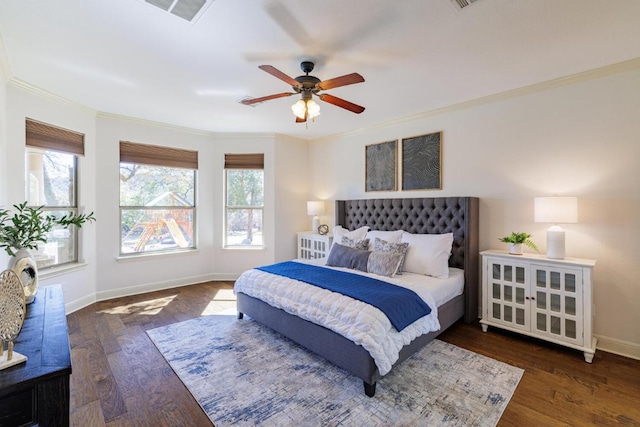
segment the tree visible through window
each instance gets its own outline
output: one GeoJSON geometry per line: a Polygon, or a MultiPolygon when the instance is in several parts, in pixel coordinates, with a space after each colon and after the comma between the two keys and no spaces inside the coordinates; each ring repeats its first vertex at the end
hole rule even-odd
{"type": "Polygon", "coordinates": [[[237,154],[226,154],[225,159],[225,230],[225,246],[264,246],[263,226],[264,186],[263,154],[249,154],[245,155],[237,154]]]}
{"type": "Polygon", "coordinates": [[[120,183],[120,212],[121,254],[142,253],[195,248],[195,179],[196,169],[185,167],[170,167],[156,163],[176,163],[172,160],[162,159],[163,154],[170,159],[174,154],[190,156],[196,153],[195,162],[177,163],[185,166],[193,165],[197,166],[197,152],[193,152],[168,148],[121,142],[120,183]],[[138,162],[123,161],[136,158],[138,162]]]}
{"type": "MultiPolygon", "coordinates": [[[[25,123],[26,143],[26,198],[28,206],[33,207],[45,206],[42,213],[60,218],[67,214],[78,214],[78,157],[84,155],[84,134],[26,118],[25,123]]],[[[67,228],[57,225],[46,236],[46,243],[39,244],[34,256],[40,269],[79,261],[77,231],[74,225],[67,228]]]]}
{"type": "MultiPolygon", "coordinates": [[[[55,216],[59,218],[67,214],[78,212],[76,199],[77,159],[76,155],[46,150],[27,149],[27,204],[32,207],[45,206],[43,214],[55,216]]],[[[38,249],[34,256],[38,264],[38,268],[44,268],[77,261],[77,230],[75,226],[65,228],[57,224],[47,235],[47,242],[38,244],[38,249]]]]}

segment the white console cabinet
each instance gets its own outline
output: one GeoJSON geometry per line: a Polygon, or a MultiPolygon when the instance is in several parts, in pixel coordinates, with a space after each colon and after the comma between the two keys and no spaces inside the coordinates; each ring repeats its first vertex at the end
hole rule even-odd
{"type": "Polygon", "coordinates": [[[322,235],[310,232],[297,232],[298,240],[298,259],[311,259],[324,258],[328,256],[331,246],[333,238],[332,235],[322,235]]]}
{"type": "Polygon", "coordinates": [[[583,351],[585,361],[591,363],[594,356],[597,340],[593,335],[593,299],[592,270],[596,263],[596,260],[572,258],[551,259],[535,254],[512,255],[505,251],[489,250],[481,252],[483,260],[482,283],[482,328],[485,333],[489,326],[494,326],[545,340],[583,351]]]}

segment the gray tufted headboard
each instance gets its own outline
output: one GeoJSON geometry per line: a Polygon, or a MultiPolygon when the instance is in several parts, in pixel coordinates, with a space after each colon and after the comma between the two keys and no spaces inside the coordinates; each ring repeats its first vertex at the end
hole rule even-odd
{"type": "Polygon", "coordinates": [[[363,226],[368,226],[373,230],[387,231],[400,229],[415,234],[432,234],[453,233],[454,240],[449,263],[451,267],[462,268],[465,272],[465,321],[470,322],[478,318],[479,284],[479,199],[472,197],[438,197],[433,198],[377,199],[343,200],[336,201],[335,224],[340,225],[349,230],[354,230],[363,226]]]}

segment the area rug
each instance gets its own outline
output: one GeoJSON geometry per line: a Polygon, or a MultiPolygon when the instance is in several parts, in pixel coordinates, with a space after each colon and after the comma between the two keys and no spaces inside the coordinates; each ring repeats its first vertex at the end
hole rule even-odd
{"type": "Polygon", "coordinates": [[[369,398],[364,394],[362,381],[280,335],[250,319],[239,320],[232,316],[211,315],[147,331],[149,336],[212,421],[216,427],[253,425],[282,426],[495,426],[508,403],[523,373],[520,369],[441,341],[435,340],[398,366],[378,382],[375,397],[369,398]]]}

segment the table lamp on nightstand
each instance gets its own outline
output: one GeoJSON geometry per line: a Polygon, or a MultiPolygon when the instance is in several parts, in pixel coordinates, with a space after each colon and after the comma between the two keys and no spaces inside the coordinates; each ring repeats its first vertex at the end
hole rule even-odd
{"type": "Polygon", "coordinates": [[[577,197],[536,197],[534,200],[534,221],[540,223],[553,223],[554,225],[547,230],[547,257],[553,259],[563,259],[565,256],[565,231],[557,224],[566,223],[577,223],[577,197]]]}
{"type": "Polygon", "coordinates": [[[307,201],[307,211],[308,215],[313,216],[312,223],[312,227],[311,232],[318,234],[318,228],[320,224],[319,215],[324,214],[325,210],[325,201],[307,201]]]}

